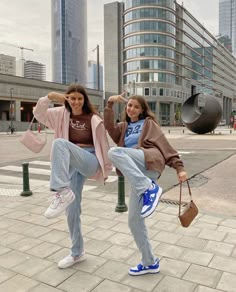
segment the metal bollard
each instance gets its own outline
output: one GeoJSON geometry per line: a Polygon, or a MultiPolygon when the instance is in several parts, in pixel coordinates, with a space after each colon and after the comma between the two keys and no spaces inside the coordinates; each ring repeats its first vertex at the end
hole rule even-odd
{"type": "Polygon", "coordinates": [[[29,163],[22,163],[23,171],[23,190],[20,195],[23,196],[31,196],[33,194],[31,190],[30,191],[29,180],[29,174],[28,167],[29,163]]]}
{"type": "Polygon", "coordinates": [[[118,202],[115,209],[116,212],[126,212],[128,209],[127,205],[125,203],[125,178],[122,176],[118,176],[118,202]]]}

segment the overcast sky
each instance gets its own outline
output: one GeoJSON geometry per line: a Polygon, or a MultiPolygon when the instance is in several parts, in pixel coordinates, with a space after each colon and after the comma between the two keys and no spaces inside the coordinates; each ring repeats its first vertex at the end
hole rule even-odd
{"type": "MultiPolygon", "coordinates": [[[[47,80],[51,80],[51,21],[50,17],[51,13],[51,0],[0,0],[0,43],[3,42],[32,49],[35,51],[24,50],[24,55],[25,59],[32,60],[46,64],[47,80]]],[[[103,7],[105,3],[115,2],[114,1],[104,0],[87,0],[88,18],[88,58],[96,61],[96,52],[92,52],[98,43],[100,47],[100,59],[103,63],[103,7]]],[[[218,35],[218,10],[219,0],[177,0],[179,4],[183,4],[199,22],[203,24],[212,34],[218,35]]],[[[20,49],[0,44],[0,53],[15,56],[17,60],[21,58],[20,49]]]]}

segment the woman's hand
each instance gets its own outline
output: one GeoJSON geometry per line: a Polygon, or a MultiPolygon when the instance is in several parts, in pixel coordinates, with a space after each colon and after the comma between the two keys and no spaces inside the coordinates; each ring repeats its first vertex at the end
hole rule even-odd
{"type": "Polygon", "coordinates": [[[125,104],[128,100],[127,99],[123,97],[123,95],[125,92],[119,95],[110,96],[108,99],[108,102],[115,102],[124,103],[125,101],[125,104]]]}
{"type": "Polygon", "coordinates": [[[48,94],[48,98],[52,101],[53,101],[64,104],[66,99],[68,102],[68,97],[64,94],[59,93],[55,92],[51,92],[48,94]]]}
{"type": "Polygon", "coordinates": [[[187,180],[188,179],[187,174],[185,171],[182,171],[177,174],[179,182],[183,182],[187,180]]]}

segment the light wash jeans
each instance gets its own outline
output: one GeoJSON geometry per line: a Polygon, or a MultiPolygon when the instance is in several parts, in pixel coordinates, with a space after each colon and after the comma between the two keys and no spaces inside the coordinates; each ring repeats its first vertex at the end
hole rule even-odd
{"type": "Polygon", "coordinates": [[[95,154],[95,151],[93,147],[86,148],[82,148],[62,138],[54,139],[52,151],[50,188],[53,190],[58,191],[69,186],[76,196],[75,200],[71,203],[67,209],[67,219],[70,235],[72,241],[71,254],[74,257],[81,255],[83,251],[83,239],[81,231],[81,219],[80,221],[82,192],[84,183],[87,177],[94,176],[99,166],[99,163],[95,154]]]}
{"type": "Polygon", "coordinates": [[[131,185],[131,190],[129,202],[128,224],[137,246],[142,256],[141,260],[144,266],[148,266],[154,264],[155,259],[150,242],[148,236],[147,229],[145,223],[145,219],[141,217],[142,201],[140,196],[146,189],[150,187],[152,181],[156,181],[160,174],[159,172],[155,171],[150,171],[146,169],[145,164],[144,152],[140,149],[127,148],[123,147],[114,147],[109,150],[108,155],[109,159],[111,160],[115,167],[121,171],[123,175],[127,178],[131,185]]]}

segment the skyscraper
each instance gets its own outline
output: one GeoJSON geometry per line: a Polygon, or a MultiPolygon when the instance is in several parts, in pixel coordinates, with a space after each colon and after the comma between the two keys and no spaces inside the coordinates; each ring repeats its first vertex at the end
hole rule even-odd
{"type": "MultiPolygon", "coordinates": [[[[123,47],[123,19],[124,3],[120,2],[112,2],[104,5],[104,78],[106,81],[104,85],[105,95],[106,100],[109,96],[117,94],[119,92],[123,92],[123,81],[122,83],[123,68],[121,65],[123,62],[123,57],[122,53],[123,47]]],[[[120,114],[121,112],[121,105],[119,102],[114,108],[117,113],[117,118],[121,118],[120,114]]]]}
{"type": "Polygon", "coordinates": [[[235,56],[236,56],[236,0],[219,0],[219,33],[221,37],[227,37],[231,40],[232,46],[232,51],[235,56]]]}
{"type": "Polygon", "coordinates": [[[77,82],[83,85],[86,85],[87,73],[87,0],[52,0],[51,4],[52,18],[52,67],[53,81],[56,82],[66,84],[77,82]]]}

